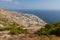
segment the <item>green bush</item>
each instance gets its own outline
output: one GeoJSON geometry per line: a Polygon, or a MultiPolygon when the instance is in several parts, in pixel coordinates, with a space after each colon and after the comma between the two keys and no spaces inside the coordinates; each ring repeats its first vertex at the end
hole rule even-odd
{"type": "Polygon", "coordinates": [[[23,30],[22,28],[18,27],[15,29],[11,29],[10,32],[12,34],[16,34],[27,33],[27,30],[23,30]]]}
{"type": "Polygon", "coordinates": [[[25,30],[19,27],[3,27],[5,28],[0,28],[0,32],[1,31],[9,30],[11,34],[19,34],[24,33],[28,33],[27,30],[25,30]]]}
{"type": "Polygon", "coordinates": [[[43,28],[39,29],[36,33],[39,35],[55,35],[60,36],[60,22],[56,23],[50,24],[45,25],[45,28],[43,28]]]}
{"type": "Polygon", "coordinates": [[[0,28],[0,31],[5,31],[7,29],[3,28],[0,28]]]}
{"type": "Polygon", "coordinates": [[[12,34],[18,34],[17,31],[18,30],[15,30],[11,29],[10,32],[12,34]]]}
{"type": "Polygon", "coordinates": [[[8,23],[10,24],[5,27],[1,28],[0,27],[0,31],[6,31],[6,30],[10,31],[11,34],[19,34],[24,33],[28,33],[27,30],[22,29],[21,26],[20,26],[14,22],[10,23],[8,23]]]}
{"type": "Polygon", "coordinates": [[[0,31],[11,30],[9,29],[14,29],[14,27],[2,27],[4,28],[0,28],[0,31]]]}
{"type": "Polygon", "coordinates": [[[36,34],[41,35],[48,35],[49,33],[48,29],[42,28],[36,32],[38,33],[36,34]]]}

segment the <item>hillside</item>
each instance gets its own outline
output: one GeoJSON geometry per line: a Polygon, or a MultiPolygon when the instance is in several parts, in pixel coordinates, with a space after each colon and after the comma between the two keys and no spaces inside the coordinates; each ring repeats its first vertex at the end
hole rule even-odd
{"type": "Polygon", "coordinates": [[[5,24],[7,23],[7,24],[10,22],[14,22],[18,24],[20,26],[24,26],[23,29],[30,29],[38,30],[38,28],[40,28],[46,24],[43,20],[38,17],[34,15],[29,14],[25,14],[16,12],[9,12],[2,9],[0,9],[0,17],[4,19],[2,20],[8,21],[8,23],[6,21],[5,24]],[[32,27],[33,28],[31,28],[31,27],[32,27]],[[35,29],[35,27],[36,27],[36,28],[35,29]]]}
{"type": "Polygon", "coordinates": [[[26,14],[22,13],[14,12],[7,11],[3,9],[0,9],[0,40],[60,40],[60,22],[48,24],[45,22],[40,18],[34,15],[30,14],[26,14]]]}
{"type": "MultiPolygon", "coordinates": [[[[36,39],[39,38],[39,36],[35,34],[30,35],[31,33],[35,33],[35,31],[39,30],[40,28],[42,28],[43,26],[45,26],[46,22],[44,22],[43,20],[36,16],[31,14],[18,13],[18,12],[10,12],[0,8],[0,38],[1,40],[20,40],[19,38],[22,37],[22,39],[24,39],[25,40],[24,37],[26,37],[27,38],[28,37],[29,39],[31,39],[29,38],[29,34],[31,37],[34,37],[35,35],[38,37],[36,39]],[[32,36],[32,35],[34,35],[32,36]],[[23,37],[22,36],[23,36],[23,37]]],[[[32,38],[35,39],[35,38],[32,38]]],[[[28,39],[25,39],[28,40],[28,39]]],[[[32,40],[32,39],[31,40],[32,40]]]]}

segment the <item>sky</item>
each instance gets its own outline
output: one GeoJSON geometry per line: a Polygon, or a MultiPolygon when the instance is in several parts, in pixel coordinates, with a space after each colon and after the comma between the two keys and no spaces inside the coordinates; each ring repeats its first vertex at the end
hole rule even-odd
{"type": "Polygon", "coordinates": [[[60,0],[0,0],[0,8],[9,9],[37,9],[50,10],[60,10],[60,0]]]}

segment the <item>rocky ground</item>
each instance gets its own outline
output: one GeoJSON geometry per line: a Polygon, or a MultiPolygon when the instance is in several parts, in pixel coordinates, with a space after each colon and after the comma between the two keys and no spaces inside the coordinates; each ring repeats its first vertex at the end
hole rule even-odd
{"type": "Polygon", "coordinates": [[[40,36],[36,34],[22,34],[16,35],[12,35],[8,33],[6,32],[8,31],[2,31],[4,32],[0,32],[0,40],[60,40],[60,37],[54,35],[50,36],[40,35],[40,36]]]}

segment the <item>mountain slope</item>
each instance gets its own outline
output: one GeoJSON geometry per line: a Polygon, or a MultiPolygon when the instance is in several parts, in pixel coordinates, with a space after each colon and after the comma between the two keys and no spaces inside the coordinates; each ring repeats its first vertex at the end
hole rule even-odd
{"type": "MultiPolygon", "coordinates": [[[[5,23],[6,25],[10,23],[10,22],[14,22],[20,26],[23,26],[23,29],[32,29],[36,30],[41,28],[42,27],[46,24],[43,20],[38,17],[34,15],[29,14],[25,14],[16,12],[12,12],[6,11],[2,9],[0,9],[0,19],[4,20],[2,21],[2,22],[5,21],[5,23]]],[[[0,22],[0,23],[1,23],[1,22],[0,22]]]]}

